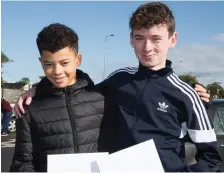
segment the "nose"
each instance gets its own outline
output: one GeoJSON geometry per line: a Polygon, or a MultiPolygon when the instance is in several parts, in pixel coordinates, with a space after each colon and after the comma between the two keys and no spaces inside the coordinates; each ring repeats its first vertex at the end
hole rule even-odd
{"type": "Polygon", "coordinates": [[[144,44],[144,48],[143,48],[145,52],[151,52],[153,49],[153,45],[151,41],[147,39],[148,40],[145,40],[144,44]]]}
{"type": "Polygon", "coordinates": [[[58,75],[62,74],[62,69],[61,65],[55,65],[54,72],[55,75],[58,75]]]}

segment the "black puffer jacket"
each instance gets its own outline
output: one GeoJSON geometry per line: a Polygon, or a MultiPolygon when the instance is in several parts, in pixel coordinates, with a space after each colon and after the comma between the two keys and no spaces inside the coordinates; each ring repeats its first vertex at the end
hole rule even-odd
{"type": "Polygon", "coordinates": [[[97,152],[99,129],[104,110],[104,100],[103,96],[95,91],[93,83],[87,74],[80,71],[77,74],[78,81],[73,85],[63,89],[59,89],[52,87],[51,83],[45,78],[37,85],[36,94],[29,108],[25,106],[26,115],[17,120],[16,143],[14,156],[10,171],[15,172],[29,172],[34,171],[47,172],[47,155],[52,154],[80,153],[93,152],[97,152]]]}

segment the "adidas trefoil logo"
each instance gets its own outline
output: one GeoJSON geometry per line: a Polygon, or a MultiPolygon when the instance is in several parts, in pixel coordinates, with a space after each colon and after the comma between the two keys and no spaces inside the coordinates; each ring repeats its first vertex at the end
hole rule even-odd
{"type": "Polygon", "coordinates": [[[167,108],[170,107],[164,103],[166,102],[160,103],[159,101],[158,105],[159,103],[159,107],[157,107],[157,110],[164,112],[167,112],[167,108]]]}

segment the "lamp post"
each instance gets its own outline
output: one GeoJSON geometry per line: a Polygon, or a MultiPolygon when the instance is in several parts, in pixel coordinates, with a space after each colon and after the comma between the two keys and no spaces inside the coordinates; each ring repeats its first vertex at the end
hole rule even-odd
{"type": "Polygon", "coordinates": [[[219,85],[223,84],[221,82],[221,80],[218,82],[216,82],[217,88],[217,98],[219,98],[219,92],[220,90],[218,86],[219,85]]]}
{"type": "Polygon", "coordinates": [[[103,81],[105,79],[106,67],[106,46],[107,38],[110,37],[114,36],[114,34],[112,34],[105,37],[105,45],[104,58],[104,66],[103,77],[103,81]]]}

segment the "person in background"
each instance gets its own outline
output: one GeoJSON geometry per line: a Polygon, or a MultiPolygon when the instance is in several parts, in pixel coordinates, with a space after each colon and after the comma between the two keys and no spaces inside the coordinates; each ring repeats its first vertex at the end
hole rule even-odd
{"type": "Polygon", "coordinates": [[[1,100],[1,111],[3,115],[2,123],[2,127],[1,136],[8,136],[8,128],[11,117],[13,113],[13,109],[9,102],[7,101],[3,98],[1,100]]]}

